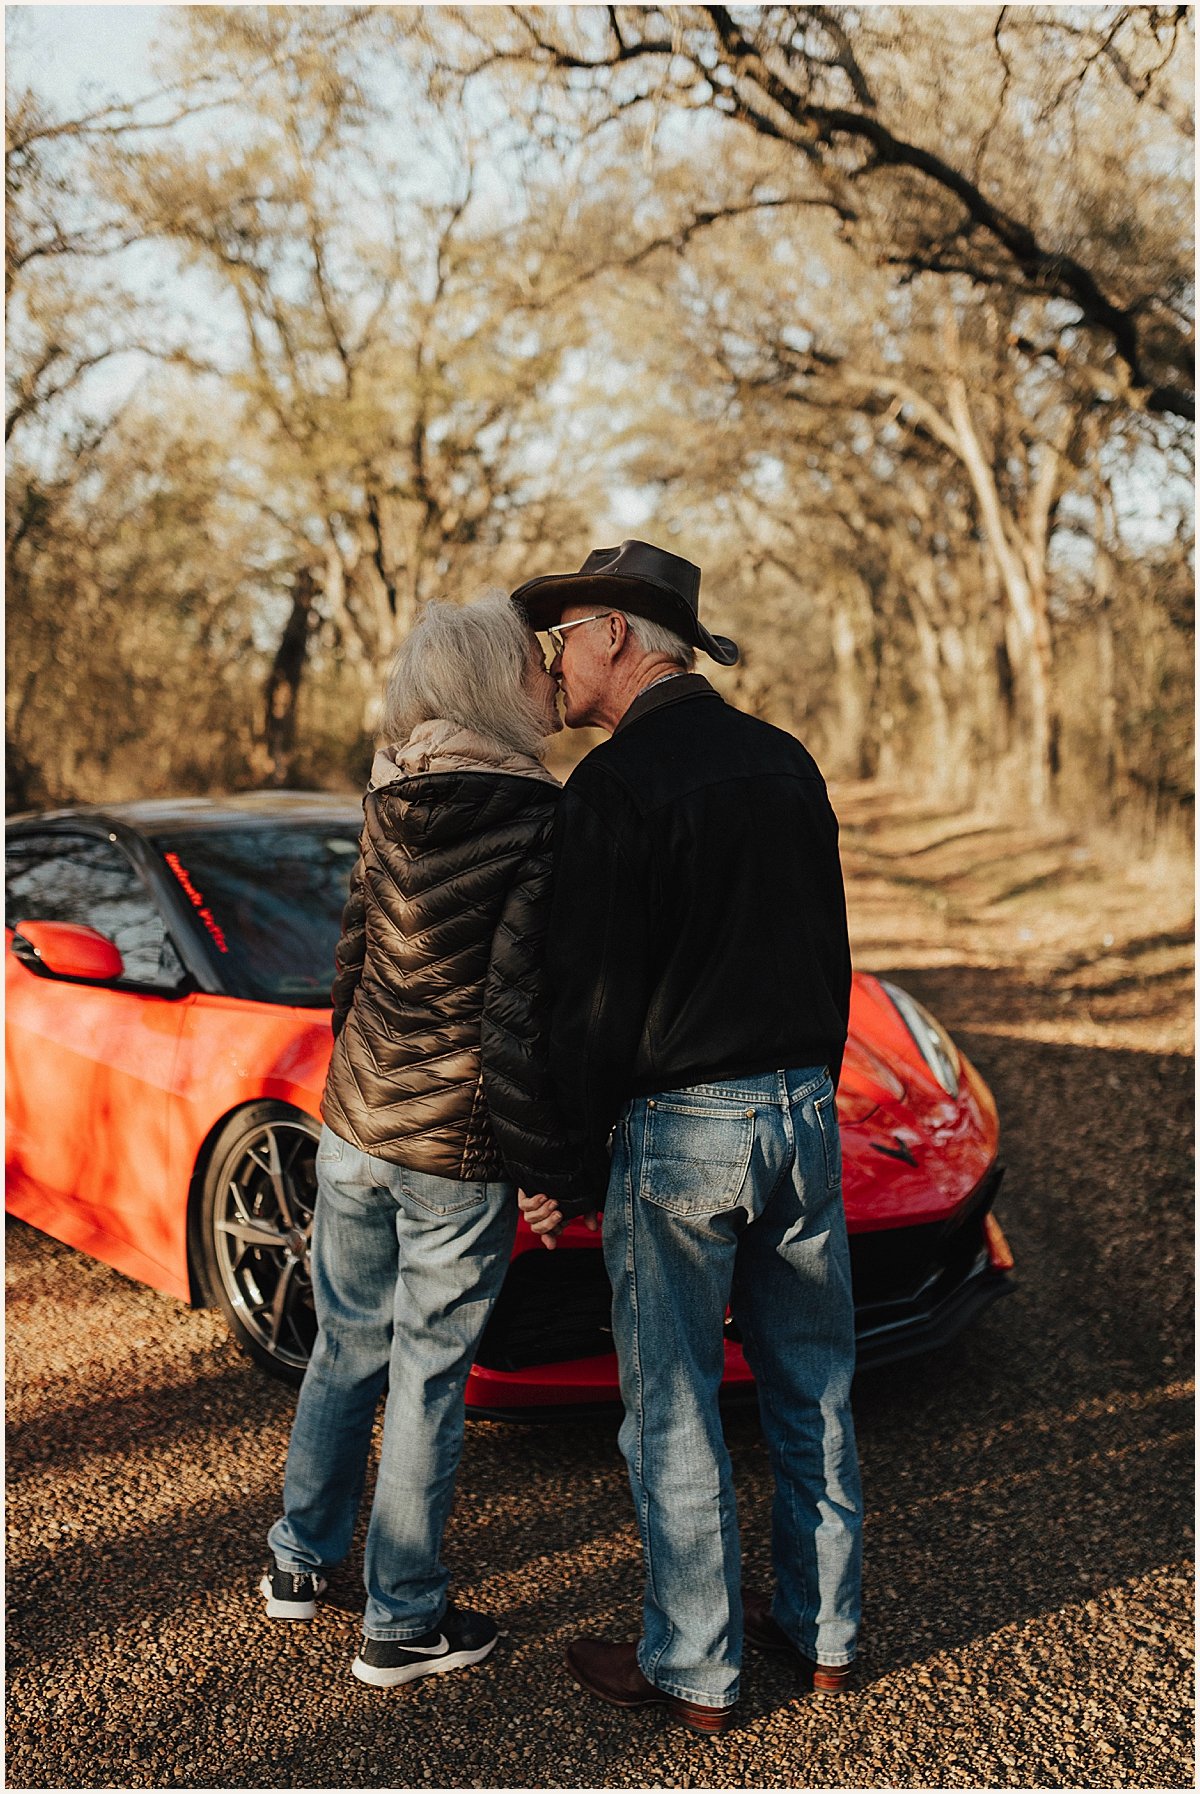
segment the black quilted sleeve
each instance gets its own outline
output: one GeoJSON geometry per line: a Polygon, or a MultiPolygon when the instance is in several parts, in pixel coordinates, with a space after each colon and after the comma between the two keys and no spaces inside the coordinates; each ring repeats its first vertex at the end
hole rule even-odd
{"type": "Polygon", "coordinates": [[[496,1143],[515,1181],[528,1192],[552,1194],[566,1218],[602,1207],[607,1176],[607,1162],[584,1165],[581,1140],[571,1140],[562,1124],[553,1095],[549,1061],[549,1005],[543,955],[551,892],[553,804],[543,804],[519,871],[508,892],[494,939],[485,989],[481,1040],[484,1089],[496,1143]]]}

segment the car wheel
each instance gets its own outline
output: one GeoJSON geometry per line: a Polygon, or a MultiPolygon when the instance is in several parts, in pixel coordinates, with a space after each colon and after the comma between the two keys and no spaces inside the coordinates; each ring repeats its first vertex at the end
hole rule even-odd
{"type": "Polygon", "coordinates": [[[198,1244],[205,1280],[241,1348],[268,1372],[294,1384],[301,1380],[316,1334],[309,1254],[316,1185],[315,1156],[321,1125],[305,1113],[274,1102],[259,1102],[236,1113],[219,1136],[208,1161],[198,1217],[198,1244]]]}

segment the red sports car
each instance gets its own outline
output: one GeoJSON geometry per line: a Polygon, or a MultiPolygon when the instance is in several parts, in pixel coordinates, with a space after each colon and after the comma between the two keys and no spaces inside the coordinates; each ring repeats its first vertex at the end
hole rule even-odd
{"type": "MultiPolygon", "coordinates": [[[[64,810],[13,820],[7,836],[7,1208],[22,1219],[164,1293],[195,1304],[219,1303],[239,1344],[271,1372],[298,1380],[313,1342],[315,1322],[307,1263],[319,1105],[331,1044],[328,1004],[333,955],[361,817],[357,802],[321,795],[273,792],[64,810]]],[[[1000,1178],[997,1115],[989,1090],[940,1025],[905,992],[883,979],[857,973],[838,1100],[861,1364],[874,1364],[938,1346],[1007,1286],[1012,1259],[991,1209],[1000,1178]]],[[[596,1235],[573,1223],[552,1255],[521,1224],[508,1275],[466,1388],[472,1410],[498,1416],[581,1407],[617,1398],[607,1283],[596,1235]]],[[[731,1322],[726,1348],[726,1388],[749,1387],[750,1376],[731,1322]]]]}

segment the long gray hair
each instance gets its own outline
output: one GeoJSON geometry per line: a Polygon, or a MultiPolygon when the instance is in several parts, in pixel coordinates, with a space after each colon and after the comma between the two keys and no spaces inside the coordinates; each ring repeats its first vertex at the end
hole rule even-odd
{"type": "Polygon", "coordinates": [[[492,589],[466,605],[434,600],[424,605],[413,628],[394,657],[387,679],[382,724],[388,743],[405,743],[419,723],[442,718],[480,733],[517,752],[536,756],[549,728],[525,689],[530,637],[529,627],[502,591],[492,589]]]}

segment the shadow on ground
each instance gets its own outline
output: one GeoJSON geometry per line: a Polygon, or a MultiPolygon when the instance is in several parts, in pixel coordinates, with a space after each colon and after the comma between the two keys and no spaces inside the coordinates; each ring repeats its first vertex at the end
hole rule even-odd
{"type": "MultiPolygon", "coordinates": [[[[507,1634],[494,1666],[381,1698],[348,1678],[360,1607],[357,1549],[312,1627],[269,1627],[252,1592],[277,1503],[293,1395],[240,1360],[217,1327],[10,1222],[8,1776],[13,1786],[376,1786],[1191,1785],[1186,1621],[1179,1609],[1191,1533],[1191,1062],[1176,1054],[1065,1045],[1004,1033],[1039,1000],[1007,973],[939,966],[895,974],[950,1023],[998,1097],[1007,1174],[997,1209],[1017,1259],[1016,1290],[955,1343],[931,1358],[862,1375],[855,1390],[868,1516],[861,1690],[845,1702],[796,1701],[784,1667],[749,1663],[739,1732],[703,1746],[647,1715],[632,1719],[574,1697],[559,1664],[575,1631],[635,1633],[641,1571],[613,1418],[549,1428],[472,1423],[446,1551],[460,1596],[501,1614],[507,1634]]],[[[738,1479],[748,1581],[769,1578],[770,1476],[754,1412],[732,1411],[726,1425],[738,1479]]]]}

